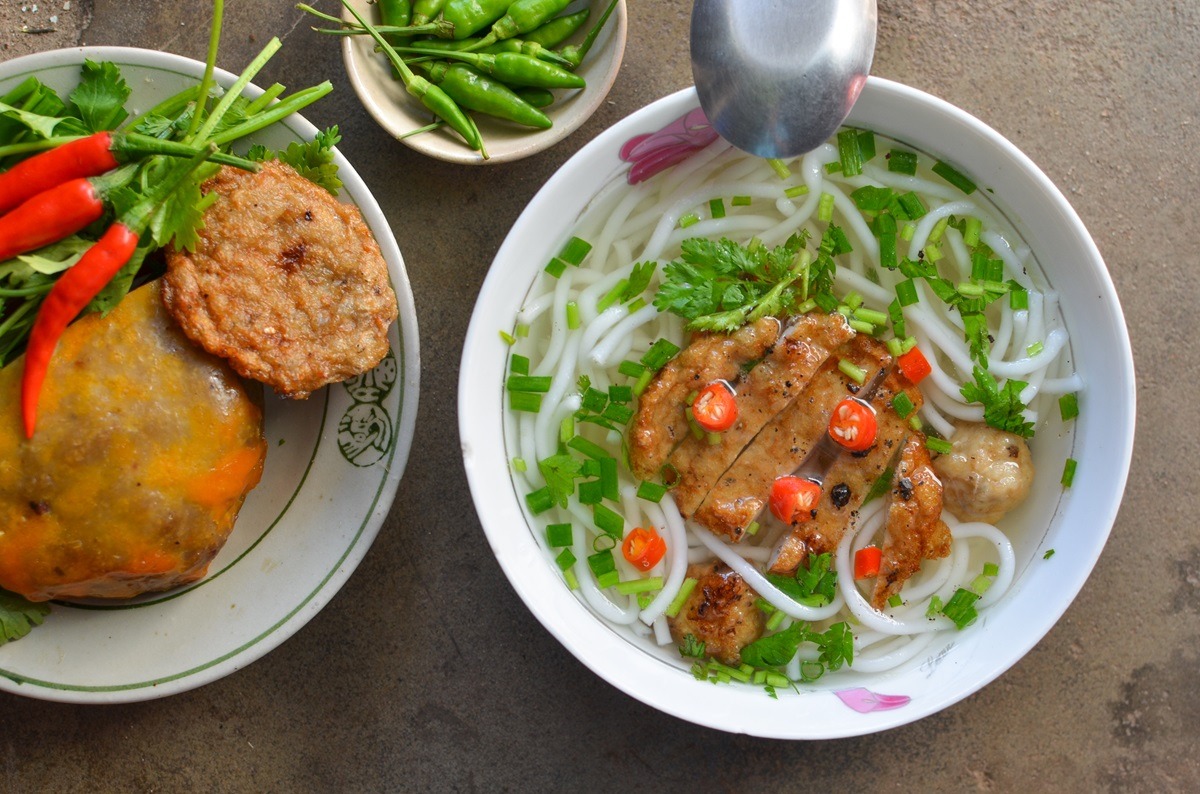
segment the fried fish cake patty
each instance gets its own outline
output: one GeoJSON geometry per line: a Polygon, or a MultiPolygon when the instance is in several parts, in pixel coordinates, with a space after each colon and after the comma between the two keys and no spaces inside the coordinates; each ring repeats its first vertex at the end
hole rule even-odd
{"type": "Polygon", "coordinates": [[[303,398],[322,386],[350,378],[375,366],[388,352],[387,329],[397,316],[397,303],[380,250],[356,206],[343,203],[287,166],[269,161],[256,174],[226,166],[203,186],[220,196],[204,214],[204,225],[195,251],[170,250],[163,285],[163,302],[189,338],[212,354],[225,358],[240,375],[268,384],[283,397],[303,398]]]}

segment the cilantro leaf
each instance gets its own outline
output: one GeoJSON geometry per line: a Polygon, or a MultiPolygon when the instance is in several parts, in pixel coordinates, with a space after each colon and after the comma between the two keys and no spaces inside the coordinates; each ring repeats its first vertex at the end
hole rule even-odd
{"type": "Polygon", "coordinates": [[[995,378],[981,367],[976,366],[973,371],[974,383],[964,383],[959,391],[967,401],[981,403],[984,408],[984,420],[989,426],[1025,437],[1031,437],[1034,433],[1034,424],[1027,420],[1024,413],[1026,406],[1021,400],[1020,395],[1028,384],[1014,379],[1007,380],[1004,387],[1000,388],[995,378]]]}
{"type": "Polygon", "coordinates": [[[776,634],[761,638],[745,646],[740,653],[742,661],[756,667],[783,667],[795,656],[800,644],[808,638],[809,634],[806,624],[797,622],[776,634]]]}
{"type": "Polygon", "coordinates": [[[574,493],[575,487],[574,481],[582,475],[583,462],[568,454],[563,453],[551,456],[538,462],[538,466],[554,499],[561,507],[566,508],[569,496],[574,493]]]}
{"type": "Polygon", "coordinates": [[[80,117],[92,132],[116,129],[128,116],[123,106],[130,94],[130,89],[116,65],[110,62],[97,63],[86,59],[81,71],[80,82],[70,94],[70,100],[78,111],[80,117]]]}
{"type": "Polygon", "coordinates": [[[275,160],[291,166],[304,177],[326,189],[332,194],[337,195],[343,184],[337,174],[337,165],[333,162],[334,156],[333,148],[342,139],[336,125],[318,133],[314,140],[304,143],[292,141],[284,151],[274,151],[260,145],[252,146],[247,155],[249,159],[260,161],[275,160]]]}
{"type": "Polygon", "coordinates": [[[802,299],[797,282],[807,273],[809,256],[804,250],[807,234],[795,234],[780,246],[771,250],[760,244],[745,246],[724,238],[718,241],[701,238],[688,238],[681,243],[681,255],[664,268],[664,281],[653,301],[659,311],[669,311],[689,321],[688,329],[730,332],[749,321],[772,314],[784,314],[795,310],[802,299]]]}
{"type": "Polygon", "coordinates": [[[832,568],[832,554],[826,553],[821,555],[809,554],[808,566],[800,566],[794,576],[790,576],[766,573],[768,580],[774,585],[799,603],[807,606],[818,607],[832,602],[836,589],[837,573],[832,568]]]}
{"type": "Polygon", "coordinates": [[[85,134],[89,132],[79,119],[69,116],[53,116],[38,114],[0,101],[0,116],[36,134],[42,138],[50,138],[57,134],[85,134]]]}
{"type": "Polygon", "coordinates": [[[685,635],[683,642],[679,647],[681,656],[704,659],[706,643],[697,639],[695,635],[689,633],[685,635]]]}
{"type": "Polygon", "coordinates": [[[31,602],[16,594],[0,589],[0,644],[19,639],[29,633],[33,627],[41,625],[50,608],[48,604],[31,602]]]}

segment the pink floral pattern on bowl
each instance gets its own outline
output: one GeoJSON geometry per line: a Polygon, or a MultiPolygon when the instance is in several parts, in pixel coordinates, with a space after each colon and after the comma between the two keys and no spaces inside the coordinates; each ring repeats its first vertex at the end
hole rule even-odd
{"type": "Polygon", "coordinates": [[[855,711],[864,714],[879,711],[885,711],[903,707],[911,701],[911,697],[904,695],[889,695],[876,693],[862,687],[844,690],[834,692],[843,703],[855,711]]]}
{"type": "Polygon", "coordinates": [[[711,144],[718,136],[701,108],[695,108],[659,131],[635,136],[625,143],[620,152],[621,159],[632,164],[627,179],[630,184],[637,184],[680,162],[711,144]]]}

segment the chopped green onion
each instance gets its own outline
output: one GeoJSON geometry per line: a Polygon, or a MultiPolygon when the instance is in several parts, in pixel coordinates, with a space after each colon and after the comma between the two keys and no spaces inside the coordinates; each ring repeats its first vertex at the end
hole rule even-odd
{"type": "Polygon", "coordinates": [[[908,175],[915,175],[918,161],[918,157],[916,153],[896,149],[892,149],[887,156],[888,162],[888,170],[895,173],[900,173],[908,175]]]}
{"type": "Polygon", "coordinates": [[[900,231],[900,237],[905,241],[911,241],[915,235],[916,225],[910,222],[906,222],[900,231]]]}
{"type": "Polygon", "coordinates": [[[614,570],[597,577],[597,586],[601,589],[606,589],[617,585],[620,581],[618,572],[614,570]]]}
{"type": "Polygon", "coordinates": [[[602,447],[589,440],[577,435],[567,442],[567,446],[591,458],[598,460],[605,458],[611,457],[607,451],[602,447]]]}
{"type": "Polygon", "coordinates": [[[914,431],[921,432],[923,431],[923,424],[920,419],[919,415],[914,414],[910,419],[909,424],[914,431]]]}
{"type": "Polygon", "coordinates": [[[770,166],[781,179],[788,179],[791,175],[791,171],[781,159],[772,158],[767,160],[767,161],[770,166]]]}
{"type": "Polygon", "coordinates": [[[875,325],[885,325],[889,319],[888,315],[877,310],[861,307],[855,311],[855,318],[875,325]]]}
{"type": "Polygon", "coordinates": [[[597,313],[601,313],[617,302],[627,288],[629,283],[627,279],[621,279],[610,291],[597,302],[596,309],[597,313]]]}
{"type": "Polygon", "coordinates": [[[746,534],[753,536],[756,535],[760,528],[760,524],[756,521],[751,521],[749,525],[745,529],[746,534]]]}
{"type": "Polygon", "coordinates": [[[642,297],[635,298],[635,300],[628,304],[628,310],[631,314],[639,310],[647,305],[646,300],[642,297]]]}
{"type": "Polygon", "coordinates": [[[978,614],[974,604],[979,599],[978,595],[964,588],[958,588],[940,612],[953,621],[959,630],[963,629],[972,624],[976,619],[978,614]]]}
{"type": "Polygon", "coordinates": [[[544,271],[553,277],[558,278],[562,276],[568,265],[563,259],[556,257],[551,259],[545,267],[544,271]]]}
{"type": "Polygon", "coordinates": [[[559,444],[567,444],[571,438],[575,435],[574,419],[574,415],[566,415],[560,423],[559,436],[559,444]]]}
{"type": "Polygon", "coordinates": [[[556,563],[560,569],[564,571],[572,567],[578,561],[570,548],[564,548],[555,559],[556,563]]]}
{"type": "Polygon", "coordinates": [[[890,270],[895,269],[898,263],[897,244],[897,236],[895,232],[882,233],[879,238],[880,256],[880,266],[890,270]]]}
{"type": "Polygon", "coordinates": [[[617,544],[617,540],[610,535],[606,534],[601,534],[593,539],[592,545],[593,551],[598,552],[614,549],[617,544]]]}
{"type": "Polygon", "coordinates": [[[552,378],[548,376],[510,375],[506,383],[507,390],[511,392],[530,392],[545,393],[549,391],[552,383],[552,378]]]}
{"type": "Polygon", "coordinates": [[[646,371],[646,367],[640,363],[628,360],[623,360],[618,367],[618,373],[626,376],[636,378],[640,376],[646,371]]]}
{"type": "Polygon", "coordinates": [[[932,596],[926,612],[926,617],[931,618],[935,617],[940,614],[944,606],[942,599],[938,595],[932,596]]]}
{"type": "Polygon", "coordinates": [[[1060,396],[1059,400],[1060,414],[1063,421],[1068,421],[1079,416],[1079,412],[1078,398],[1076,393],[1069,393],[1060,396]]]}
{"type": "Polygon", "coordinates": [[[987,562],[983,568],[983,574],[987,576],[994,577],[998,575],[999,571],[999,567],[997,563],[987,562]]]}
{"type": "Polygon", "coordinates": [[[546,531],[547,542],[550,547],[564,547],[573,545],[573,532],[571,523],[555,523],[547,526],[546,531]]]}
{"type": "Polygon", "coordinates": [[[720,444],[722,440],[722,434],[718,432],[707,432],[706,437],[707,443],[711,446],[715,446],[720,444]]]}
{"type": "Polygon", "coordinates": [[[864,383],[866,378],[866,371],[847,359],[839,359],[838,367],[841,372],[856,383],[860,385],[864,383]]]}
{"type": "Polygon", "coordinates": [[[910,278],[896,284],[895,291],[898,300],[901,307],[913,305],[919,302],[919,297],[914,280],[910,278]]]}
{"type": "Polygon", "coordinates": [[[894,357],[898,357],[903,354],[902,341],[899,337],[894,337],[887,340],[885,344],[890,354],[894,357]]]}
{"type": "Polygon", "coordinates": [[[845,302],[852,312],[857,309],[862,306],[864,299],[862,295],[855,291],[852,291],[845,296],[845,302]]]}
{"type": "Polygon", "coordinates": [[[641,363],[650,369],[656,371],[663,366],[680,351],[679,347],[668,340],[661,338],[654,342],[647,352],[641,359],[641,363]]]}
{"type": "Polygon", "coordinates": [[[624,404],[632,401],[633,397],[633,391],[631,387],[627,385],[615,385],[610,385],[608,392],[609,400],[614,403],[624,404]]]}
{"type": "Polygon", "coordinates": [[[976,594],[980,596],[984,595],[990,587],[992,583],[992,578],[984,574],[981,574],[973,579],[969,589],[976,594]]]}
{"type": "Polygon", "coordinates": [[[619,582],[616,586],[617,592],[623,595],[631,595],[659,590],[663,588],[663,580],[661,576],[642,579],[638,579],[619,582]]]}
{"type": "Polygon", "coordinates": [[[892,595],[888,600],[888,606],[894,608],[899,607],[903,605],[903,600],[901,596],[897,593],[892,595]]]}
{"type": "Polygon", "coordinates": [[[1043,558],[1044,560],[1048,560],[1055,555],[1055,549],[1049,549],[1044,553],[1043,558]]]}
{"type": "Polygon", "coordinates": [[[608,397],[607,393],[596,388],[588,387],[581,395],[581,409],[593,413],[601,413],[607,405],[608,401],[608,397]]]}
{"type": "Polygon", "coordinates": [[[839,158],[843,175],[849,177],[858,175],[862,173],[863,156],[860,146],[859,136],[856,130],[850,129],[842,129],[837,135],[839,158]]]}
{"type": "Polygon", "coordinates": [[[527,506],[531,512],[535,515],[539,514],[553,507],[555,503],[555,498],[549,487],[547,486],[529,493],[525,497],[527,506]]]}
{"type": "Polygon", "coordinates": [[[520,375],[527,375],[529,371],[530,361],[528,357],[520,355],[514,353],[510,360],[510,372],[520,375]]]}
{"type": "Polygon", "coordinates": [[[827,175],[831,175],[842,171],[842,165],[840,161],[826,162],[823,167],[827,175]]]}
{"type": "Polygon", "coordinates": [[[734,195],[731,200],[731,204],[734,206],[750,206],[752,203],[752,197],[747,195],[734,195]]]}
{"type": "Polygon", "coordinates": [[[633,388],[635,394],[640,395],[645,389],[653,378],[654,372],[648,369],[645,369],[638,378],[633,388]]]}
{"type": "Polygon", "coordinates": [[[615,572],[616,568],[615,558],[610,548],[593,554],[587,557],[589,567],[595,576],[599,577],[610,572],[615,572]]]}
{"type": "Polygon", "coordinates": [[[591,250],[593,245],[578,237],[572,237],[567,243],[559,254],[559,258],[573,265],[579,265],[591,250]]]}
{"type": "Polygon", "coordinates": [[[618,424],[626,424],[632,418],[634,411],[626,405],[615,403],[610,403],[604,410],[602,415],[606,418],[618,424]]]}
{"type": "Polygon", "coordinates": [[[976,190],[976,184],[952,166],[939,159],[932,168],[933,172],[941,177],[946,181],[958,188],[964,193],[969,195],[976,190]]]}
{"type": "Polygon", "coordinates": [[[941,239],[950,221],[950,216],[944,216],[932,228],[928,237],[928,242],[933,243],[938,243],[941,239]]]}
{"type": "Polygon", "coordinates": [[[785,189],[784,193],[787,198],[792,199],[809,194],[809,187],[805,184],[801,184],[785,189]]]}
{"type": "Polygon", "coordinates": [[[566,320],[568,329],[575,330],[581,326],[581,320],[580,311],[578,305],[575,301],[569,301],[566,305],[566,320]]]}
{"type": "Polygon", "coordinates": [[[526,461],[520,457],[513,457],[512,464],[513,470],[519,473],[526,472],[528,467],[526,461]]]}
{"type": "Polygon", "coordinates": [[[898,200],[904,211],[910,220],[915,220],[922,217],[927,213],[927,209],[919,196],[914,191],[909,192],[898,196],[898,200]]]}
{"type": "Polygon", "coordinates": [[[721,198],[714,198],[709,201],[710,216],[714,219],[718,219],[726,217],[726,211],[724,203],[721,198]]]}
{"type": "Polygon", "coordinates": [[[974,217],[966,217],[963,233],[963,243],[969,247],[974,247],[979,243],[982,224],[981,219],[974,217]]]}
{"type": "Polygon", "coordinates": [[[933,242],[929,242],[924,249],[926,259],[931,262],[938,262],[943,256],[939,246],[933,242]]]}
{"type": "Polygon", "coordinates": [[[952,452],[953,446],[949,441],[931,436],[926,438],[926,446],[929,450],[939,454],[948,454],[952,452]]]}
{"type": "Polygon", "coordinates": [[[698,582],[697,578],[687,577],[682,583],[679,591],[663,613],[668,618],[676,617],[683,604],[688,598],[698,582]]]}
{"type": "Polygon", "coordinates": [[[1040,340],[1027,346],[1026,351],[1027,355],[1031,357],[1038,355],[1044,349],[1044,345],[1040,340]]]}
{"type": "Polygon", "coordinates": [[[782,688],[789,686],[790,682],[783,674],[767,671],[766,678],[766,684],[771,687],[782,688]]]}
{"type": "Polygon", "coordinates": [[[1024,310],[1028,309],[1028,295],[1027,291],[1023,289],[1013,289],[1010,293],[1010,308],[1014,310],[1024,310]]]}
{"type": "Polygon", "coordinates": [[[511,410],[535,413],[540,411],[541,403],[543,398],[541,394],[526,392],[511,392],[509,395],[509,401],[511,410]]]}
{"type": "Polygon", "coordinates": [[[586,505],[599,506],[603,498],[602,487],[600,480],[587,480],[579,483],[578,488],[578,500],[581,505],[586,505]]]}
{"type": "Polygon", "coordinates": [[[898,416],[903,419],[907,418],[915,409],[915,405],[905,392],[901,391],[896,393],[892,401],[892,405],[898,416]]]}
{"type": "Polygon", "coordinates": [[[569,591],[574,591],[579,589],[579,585],[578,580],[574,572],[573,567],[569,567],[562,571],[564,579],[569,591]]]}
{"type": "Polygon", "coordinates": [[[863,321],[855,319],[848,320],[848,325],[857,332],[866,335],[875,335],[876,329],[873,324],[863,321]]]}
{"type": "Polygon", "coordinates": [[[768,620],[766,624],[766,629],[769,631],[776,631],[787,617],[787,614],[782,611],[775,611],[768,620]]]}
{"type": "Polygon", "coordinates": [[[605,498],[615,502],[619,500],[619,489],[617,473],[617,460],[613,457],[606,457],[599,459],[600,469],[600,476],[599,481],[601,488],[601,492],[605,498]]]}
{"type": "Polygon", "coordinates": [[[527,324],[518,323],[514,329],[515,336],[518,338],[525,338],[529,336],[530,330],[530,326],[527,324]]]}
{"type": "Polygon", "coordinates": [[[825,222],[830,222],[833,216],[834,202],[834,195],[823,192],[820,196],[818,204],[818,220],[825,222]]]}
{"type": "Polygon", "coordinates": [[[1074,458],[1068,458],[1065,462],[1061,482],[1064,487],[1071,487],[1076,472],[1077,462],[1074,458]]]}
{"type": "Polygon", "coordinates": [[[974,284],[968,282],[964,282],[957,285],[956,289],[959,294],[965,297],[977,298],[984,296],[984,290],[980,285],[974,284]]]}
{"type": "Polygon", "coordinates": [[[593,508],[593,520],[597,528],[616,539],[623,537],[624,531],[624,518],[619,514],[601,504],[595,504],[593,508]]]}
{"type": "Polygon", "coordinates": [[[678,223],[680,228],[687,228],[701,221],[699,215],[693,212],[689,212],[681,216],[678,223]]]}
{"type": "Polygon", "coordinates": [[[508,345],[511,346],[517,342],[516,338],[504,330],[500,330],[499,333],[500,338],[508,345]]]}
{"type": "Polygon", "coordinates": [[[648,481],[644,481],[640,483],[636,493],[637,497],[657,504],[668,491],[668,487],[648,481]]]}
{"type": "Polygon", "coordinates": [[[862,162],[868,162],[876,156],[876,144],[874,132],[866,129],[858,131],[858,141],[862,162]]]}

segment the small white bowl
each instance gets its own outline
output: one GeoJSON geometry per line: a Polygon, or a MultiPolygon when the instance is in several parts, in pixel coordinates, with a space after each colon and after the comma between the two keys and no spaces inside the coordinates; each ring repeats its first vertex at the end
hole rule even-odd
{"type": "Polygon", "coordinates": [[[500,248],[478,300],[466,341],[460,373],[459,415],[465,467],[483,527],[499,562],[518,594],[547,629],[600,677],[647,704],[687,720],[727,731],[779,738],[822,739],[870,733],[914,721],[959,701],[1007,670],[1049,631],[1074,599],[1100,555],[1120,504],[1131,458],[1135,416],[1134,372],[1127,330],[1109,274],[1092,239],[1062,194],[1027,157],[992,129],[965,112],[913,88],[871,77],[847,123],[870,130],[964,167],[1032,248],[1052,288],[1058,291],[1071,343],[1071,362],[1086,384],[1073,433],[1037,441],[1051,446],[1058,467],[1068,455],[1080,461],[1073,488],[1062,490],[1056,471],[1044,472],[1022,512],[1045,517],[1017,542],[1018,575],[1011,589],[967,630],[939,636],[922,655],[924,662],[881,675],[861,674],[849,688],[816,685],[799,696],[784,692],[774,701],[756,687],[698,682],[684,669],[666,663],[614,632],[566,589],[558,570],[536,542],[509,472],[502,398],[508,351],[497,331],[510,329],[535,277],[568,237],[579,216],[603,187],[623,178],[629,166],[617,156],[623,144],[634,136],[659,130],[699,105],[692,88],[659,100],[608,129],[569,160],[532,200],[500,248]]]}
{"type": "MultiPolygon", "coordinates": [[[[569,135],[586,121],[602,103],[614,83],[623,57],[627,31],[626,3],[621,0],[576,73],[586,79],[586,88],[576,91],[555,90],[556,102],[543,110],[552,120],[553,126],[545,130],[526,128],[476,113],[475,118],[489,156],[487,160],[464,144],[454,133],[441,129],[400,139],[402,143],[419,152],[444,161],[475,165],[503,163],[524,158],[546,149],[569,135]]],[[[385,130],[396,137],[428,125],[433,119],[431,113],[405,91],[404,84],[393,78],[390,65],[382,54],[374,52],[374,41],[364,36],[350,36],[343,40],[343,60],[354,90],[369,113],[385,130]]],[[[567,43],[579,42],[608,6],[608,0],[588,0],[568,7],[569,12],[587,6],[592,9],[588,21],[567,43]]],[[[351,0],[351,6],[368,20],[378,20],[373,4],[363,0],[351,0]]]]}

